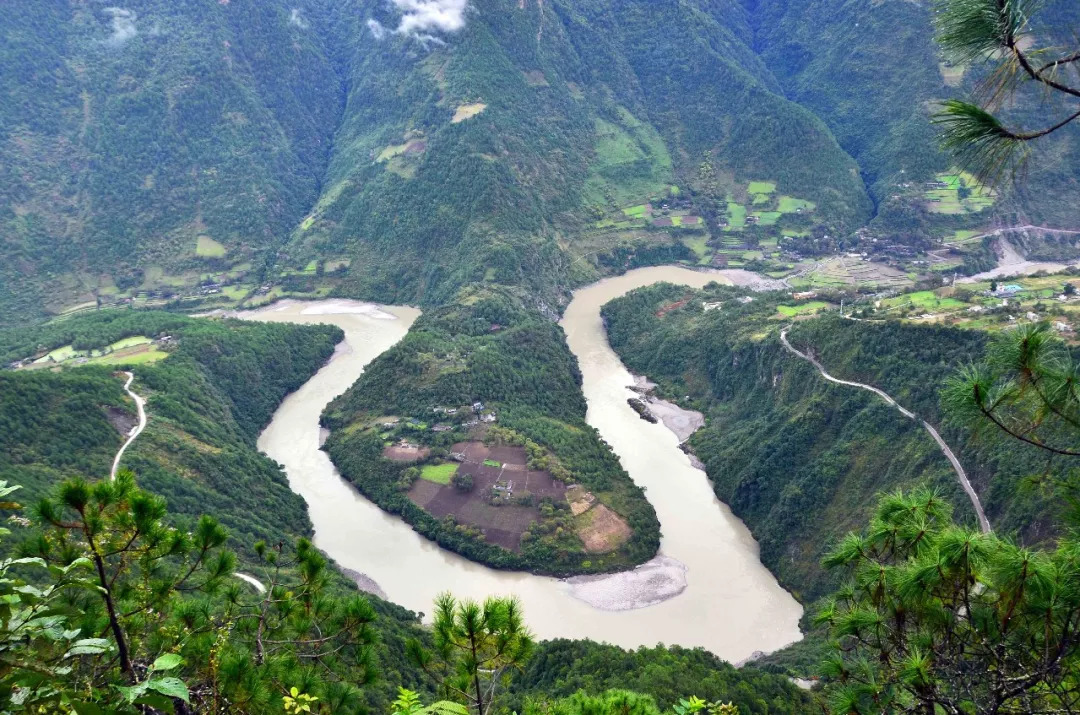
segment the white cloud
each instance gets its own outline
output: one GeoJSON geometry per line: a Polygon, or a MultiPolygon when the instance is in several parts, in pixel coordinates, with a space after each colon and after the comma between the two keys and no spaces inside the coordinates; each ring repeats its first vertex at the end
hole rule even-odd
{"type": "Polygon", "coordinates": [[[392,0],[393,5],[404,13],[396,32],[408,35],[437,32],[453,33],[462,29],[466,24],[465,14],[468,7],[468,0],[392,0]]]}
{"type": "MultiPolygon", "coordinates": [[[[461,30],[466,25],[466,15],[469,9],[468,0],[390,0],[390,5],[402,13],[399,25],[393,32],[415,38],[426,44],[430,42],[443,43],[434,33],[454,33],[461,30]]],[[[387,33],[386,28],[376,20],[370,19],[367,24],[375,39],[382,39],[387,33]]]]}
{"type": "Polygon", "coordinates": [[[367,26],[376,40],[381,40],[386,36],[387,32],[386,28],[377,20],[373,19],[369,19],[367,22],[367,26]]]}
{"type": "Polygon", "coordinates": [[[113,33],[105,42],[110,45],[117,47],[138,35],[136,24],[137,15],[134,11],[117,7],[107,7],[102,11],[111,16],[112,20],[111,24],[113,33]]]}
{"type": "Polygon", "coordinates": [[[300,8],[292,8],[290,16],[289,23],[297,27],[302,30],[306,30],[309,29],[310,25],[303,17],[300,8]]]}

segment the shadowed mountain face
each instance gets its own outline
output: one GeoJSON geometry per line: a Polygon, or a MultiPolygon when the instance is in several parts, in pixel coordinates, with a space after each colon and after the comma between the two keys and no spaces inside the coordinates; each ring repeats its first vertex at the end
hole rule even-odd
{"type": "MultiPolygon", "coordinates": [[[[797,219],[764,217],[799,234],[844,236],[869,223],[892,198],[899,217],[912,202],[894,196],[899,181],[926,181],[950,165],[936,150],[928,118],[934,101],[975,80],[942,62],[931,39],[929,6],[904,0],[878,2],[757,0],[442,0],[415,11],[398,2],[347,0],[220,0],[131,0],[115,5],[99,2],[16,3],[0,19],[0,254],[0,303],[9,322],[133,290],[179,291],[230,268],[260,278],[319,259],[337,261],[343,293],[389,301],[444,302],[464,284],[486,280],[525,287],[540,302],[556,306],[565,288],[626,264],[677,259],[686,248],[639,206],[679,201],[716,238],[730,220],[732,203],[752,206],[751,181],[774,184],[776,193],[816,207],[797,219]]],[[[1062,189],[1075,185],[1074,143],[1067,137],[1041,152],[1025,194],[994,207],[1006,219],[1018,214],[1061,223],[1076,222],[1074,203],[1059,201],[1062,189]]]]}

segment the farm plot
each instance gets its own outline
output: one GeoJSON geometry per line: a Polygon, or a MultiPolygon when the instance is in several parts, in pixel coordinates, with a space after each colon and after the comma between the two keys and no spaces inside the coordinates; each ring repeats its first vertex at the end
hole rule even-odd
{"type": "Polygon", "coordinates": [[[557,500],[565,498],[566,486],[544,471],[528,470],[525,449],[520,447],[488,447],[479,442],[453,444],[450,452],[461,462],[437,466],[451,469],[438,474],[439,479],[429,478],[427,466],[422,470],[421,479],[416,481],[407,494],[412,501],[436,518],[451,516],[459,523],[475,527],[483,532],[485,540],[512,551],[519,551],[521,535],[540,515],[536,502],[545,497],[557,500]],[[454,474],[472,477],[473,488],[465,492],[449,485],[454,474]],[[533,495],[534,504],[520,504],[516,499],[525,494],[533,495]]]}
{"type": "Polygon", "coordinates": [[[991,189],[982,186],[974,176],[966,172],[960,172],[953,174],[944,173],[936,175],[936,180],[930,183],[925,193],[927,209],[932,212],[948,215],[960,215],[979,212],[993,205],[996,199],[996,193],[991,189]]]}

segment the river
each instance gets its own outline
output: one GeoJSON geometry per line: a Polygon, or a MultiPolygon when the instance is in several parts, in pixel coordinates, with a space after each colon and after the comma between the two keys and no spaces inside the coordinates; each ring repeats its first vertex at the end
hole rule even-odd
{"type": "Polygon", "coordinates": [[[281,405],[258,441],[259,448],[284,466],[292,489],[306,500],[315,527],[315,544],[344,567],[363,574],[375,582],[389,599],[415,611],[428,612],[440,591],[480,599],[490,595],[516,595],[523,603],[527,621],[539,638],[589,638],[630,648],[661,643],[705,647],[728,661],[740,662],[758,651],[769,652],[801,638],[797,623],[803,610],[759,561],[757,544],[743,524],[714,495],[704,475],[678,447],[678,438],[663,425],[644,422],[627,404],[633,379],[608,345],[599,313],[602,304],[633,289],[663,280],[697,286],[725,277],[672,267],[640,269],[577,291],[561,323],[582,369],[589,421],[611,445],[636,483],[645,487],[662,525],[661,555],[642,569],[622,575],[565,580],[492,570],[447,552],[415,533],[408,525],[371,504],[342,479],[320,446],[319,416],[328,402],[352,385],[369,362],[403,338],[420,313],[412,308],[373,306],[346,301],[286,302],[238,316],[252,320],[298,323],[333,323],[345,330],[345,339],[329,363],[281,405]],[[660,598],[668,599],[645,607],[631,608],[660,598]]]}

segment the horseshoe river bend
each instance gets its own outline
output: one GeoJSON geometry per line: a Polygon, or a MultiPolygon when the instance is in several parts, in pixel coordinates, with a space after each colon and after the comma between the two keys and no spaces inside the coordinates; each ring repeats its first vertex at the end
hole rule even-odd
{"type": "Polygon", "coordinates": [[[538,638],[573,637],[604,641],[628,648],[661,643],[704,647],[730,662],[741,662],[757,652],[770,652],[799,639],[800,606],[759,561],[757,544],[745,526],[714,495],[705,475],[679,447],[679,438],[663,424],[648,424],[627,403],[635,380],[609,346],[599,310],[605,303],[638,287],[664,281],[699,287],[711,281],[728,282],[723,275],[672,267],[645,268],[577,290],[561,321],[570,348],[580,364],[588,406],[587,420],[611,446],[632,478],[646,490],[663,528],[660,555],[633,571],[621,574],[560,579],[489,569],[442,549],[364,498],[340,476],[325,452],[321,451],[320,414],[328,403],[355,383],[366,365],[403,338],[421,312],[412,308],[374,305],[341,300],[310,303],[287,301],[237,315],[248,320],[299,323],[333,323],[346,333],[332,359],[313,378],[284,401],[259,439],[258,448],[285,467],[291,488],[306,500],[314,527],[316,545],[346,569],[364,575],[367,587],[412,610],[426,612],[441,591],[478,599],[491,595],[516,595],[523,604],[528,623],[538,638]]]}

